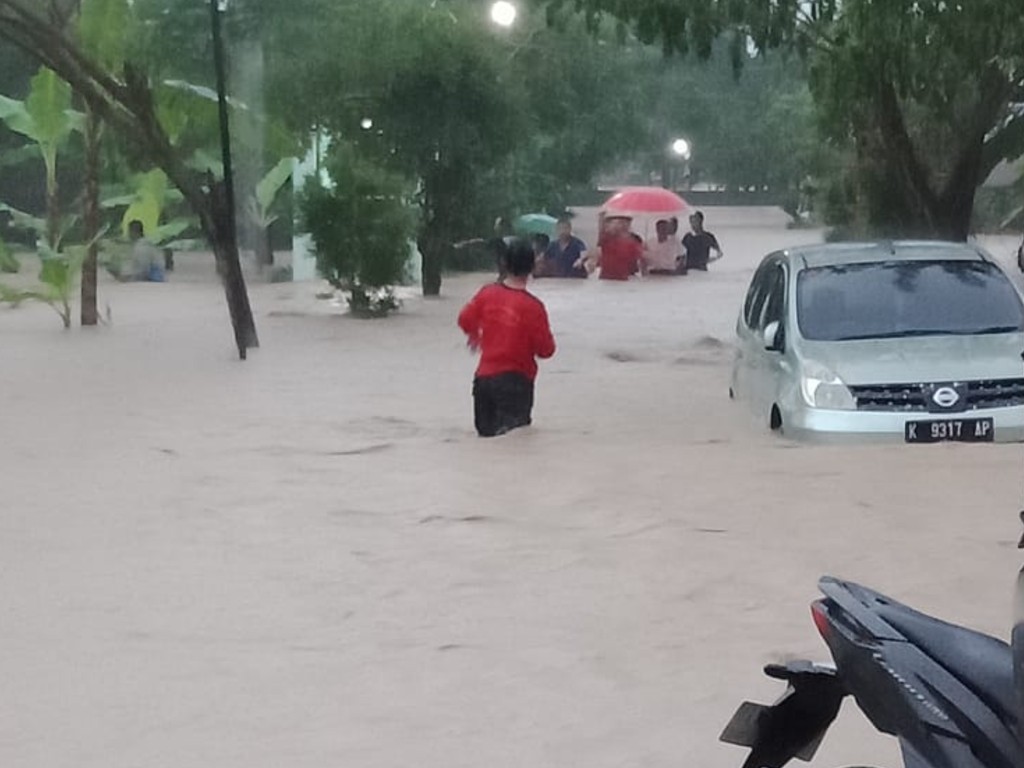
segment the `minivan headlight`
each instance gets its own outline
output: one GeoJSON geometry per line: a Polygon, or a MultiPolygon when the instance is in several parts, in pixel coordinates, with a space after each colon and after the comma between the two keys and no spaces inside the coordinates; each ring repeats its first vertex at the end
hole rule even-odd
{"type": "Polygon", "coordinates": [[[801,378],[801,390],[804,401],[811,407],[829,410],[856,410],[856,401],[849,389],[841,379],[833,372],[821,366],[812,366],[805,369],[801,378]]]}

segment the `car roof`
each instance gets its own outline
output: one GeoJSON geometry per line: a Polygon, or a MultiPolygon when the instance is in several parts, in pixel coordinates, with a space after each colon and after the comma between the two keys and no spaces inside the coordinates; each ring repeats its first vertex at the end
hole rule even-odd
{"type": "Polygon", "coordinates": [[[850,264],[901,261],[990,261],[989,256],[980,248],[963,242],[923,241],[902,240],[904,241],[850,242],[813,245],[787,249],[781,253],[800,268],[809,268],[850,264]]]}

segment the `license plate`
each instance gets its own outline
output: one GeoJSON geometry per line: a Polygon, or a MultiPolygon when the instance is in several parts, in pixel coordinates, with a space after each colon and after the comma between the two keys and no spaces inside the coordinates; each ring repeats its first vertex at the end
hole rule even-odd
{"type": "Polygon", "coordinates": [[[909,421],[905,423],[905,442],[910,443],[963,442],[994,442],[994,424],[992,418],[981,418],[979,419],[953,419],[930,421],[909,421]]]}

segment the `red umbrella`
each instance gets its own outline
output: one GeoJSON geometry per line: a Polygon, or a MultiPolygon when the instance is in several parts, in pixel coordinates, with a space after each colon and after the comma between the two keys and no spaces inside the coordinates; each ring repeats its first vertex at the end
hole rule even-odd
{"type": "Polygon", "coordinates": [[[602,209],[607,215],[640,216],[655,214],[660,214],[681,216],[688,212],[689,207],[685,200],[671,191],[660,187],[629,187],[621,190],[608,199],[602,209]]]}

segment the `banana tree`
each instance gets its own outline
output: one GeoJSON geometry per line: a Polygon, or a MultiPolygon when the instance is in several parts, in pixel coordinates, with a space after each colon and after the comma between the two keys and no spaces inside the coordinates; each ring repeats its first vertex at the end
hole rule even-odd
{"type": "Polygon", "coordinates": [[[257,229],[256,255],[257,263],[263,266],[272,266],[274,262],[274,254],[269,230],[279,217],[270,212],[281,190],[292,176],[294,167],[294,158],[283,158],[257,185],[254,193],[248,200],[247,213],[251,221],[257,229]]]}
{"type": "MultiPolygon", "coordinates": [[[[127,204],[121,223],[122,234],[126,235],[131,221],[140,221],[147,236],[151,235],[159,227],[167,205],[172,201],[172,193],[166,174],[157,168],[136,176],[129,182],[134,191],[129,195],[103,202],[104,207],[115,207],[119,204],[127,204]]],[[[173,196],[175,200],[181,200],[180,193],[173,196]]]]}
{"type": "Polygon", "coordinates": [[[58,246],[60,227],[59,187],[57,174],[58,154],[73,132],[84,127],[84,115],[71,109],[71,88],[51,70],[44,67],[32,78],[29,96],[22,102],[0,95],[0,119],[13,131],[26,137],[35,145],[42,157],[46,170],[47,212],[46,242],[51,249],[56,250],[58,246]]]}
{"type": "Polygon", "coordinates": [[[60,252],[51,248],[44,242],[39,242],[38,253],[41,265],[38,280],[38,285],[29,289],[16,288],[0,282],[0,301],[16,307],[22,303],[32,301],[43,303],[51,307],[60,317],[65,329],[70,329],[72,321],[72,298],[82,265],[92,244],[69,247],[60,252]]]}
{"type": "MultiPolygon", "coordinates": [[[[10,228],[32,234],[35,238],[37,255],[41,265],[38,287],[24,290],[0,283],[0,302],[17,306],[26,301],[38,301],[51,306],[60,316],[66,329],[71,327],[71,296],[83,262],[91,245],[64,247],[65,234],[77,223],[77,217],[69,217],[61,221],[51,247],[47,239],[49,227],[47,219],[33,216],[0,202],[0,213],[6,214],[10,220],[10,228]]],[[[20,262],[0,239],[0,272],[12,274],[20,271],[20,262]]]]}

